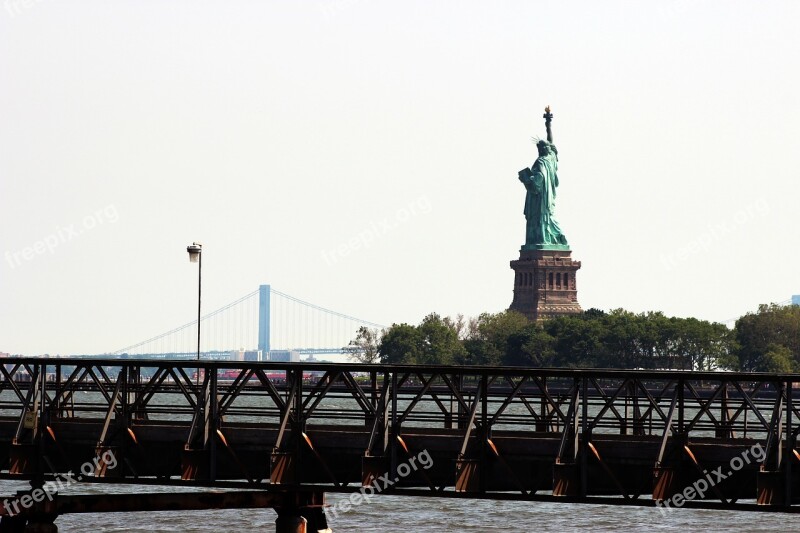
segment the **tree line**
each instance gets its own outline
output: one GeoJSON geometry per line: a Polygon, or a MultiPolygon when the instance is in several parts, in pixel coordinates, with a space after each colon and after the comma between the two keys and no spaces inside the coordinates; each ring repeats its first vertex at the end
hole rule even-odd
{"type": "Polygon", "coordinates": [[[723,324],[691,318],[666,317],[662,312],[633,313],[622,309],[607,311],[591,309],[582,313],[533,322],[517,312],[485,313],[467,320],[462,315],[452,318],[430,313],[417,326],[401,322],[381,331],[363,327],[343,351],[354,361],[390,364],[478,365],[583,368],[718,370],[793,372],[800,369],[800,306],[760,305],[757,312],[749,313],[738,319],[732,329],[723,324]]]}

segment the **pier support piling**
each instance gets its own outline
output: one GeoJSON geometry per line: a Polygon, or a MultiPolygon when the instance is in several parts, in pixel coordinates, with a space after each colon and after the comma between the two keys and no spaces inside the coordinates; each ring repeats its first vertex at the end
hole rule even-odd
{"type": "Polygon", "coordinates": [[[322,507],[307,507],[303,508],[288,508],[276,509],[278,516],[275,522],[276,526],[276,533],[332,533],[332,531],[328,526],[326,516],[322,507]]]}
{"type": "Polygon", "coordinates": [[[275,522],[276,528],[276,533],[307,533],[307,520],[301,516],[293,514],[281,516],[280,513],[275,522]]]}

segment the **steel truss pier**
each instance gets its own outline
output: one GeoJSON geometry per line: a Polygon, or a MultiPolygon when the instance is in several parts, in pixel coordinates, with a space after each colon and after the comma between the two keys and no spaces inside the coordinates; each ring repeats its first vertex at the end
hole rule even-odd
{"type": "Polygon", "coordinates": [[[272,508],[278,510],[279,531],[327,531],[322,493],[360,491],[428,496],[560,501],[667,507],[693,507],[796,512],[800,507],[796,415],[793,390],[799,375],[666,371],[633,371],[331,364],[107,360],[10,358],[0,366],[0,477],[31,480],[32,492],[62,481],[67,473],[82,482],[202,486],[232,489],[212,498],[196,494],[137,494],[99,504],[86,497],[57,494],[44,505],[23,506],[15,519],[3,508],[0,529],[52,525],[56,515],[71,512],[215,508],[219,507],[272,508]]]}

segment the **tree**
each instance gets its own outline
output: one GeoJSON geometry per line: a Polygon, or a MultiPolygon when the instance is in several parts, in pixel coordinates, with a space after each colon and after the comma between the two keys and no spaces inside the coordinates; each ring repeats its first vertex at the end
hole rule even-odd
{"type": "Polygon", "coordinates": [[[418,326],[414,326],[407,324],[394,324],[384,334],[378,346],[381,362],[389,364],[419,364],[438,365],[463,364],[466,358],[466,352],[458,336],[459,322],[448,318],[443,318],[434,312],[424,318],[418,326]]]}
{"type": "Polygon", "coordinates": [[[644,356],[642,348],[644,335],[643,320],[641,316],[622,309],[614,309],[603,320],[604,325],[603,340],[605,360],[598,361],[605,367],[632,369],[645,368],[649,365],[644,356]]]}
{"type": "MultiPolygon", "coordinates": [[[[712,370],[718,368],[736,368],[739,364],[736,340],[724,325],[691,318],[666,317],[662,312],[634,313],[620,309],[605,312],[597,309],[591,309],[581,314],[560,316],[536,324],[517,312],[486,313],[466,320],[460,314],[455,320],[432,313],[425,317],[417,327],[406,324],[394,325],[385,332],[377,347],[382,362],[414,364],[464,364],[502,366],[542,366],[579,368],[672,369],[712,370]]],[[[800,312],[782,320],[772,336],[783,340],[770,347],[766,344],[758,356],[759,368],[800,368],[795,358],[800,350],[800,312]],[[794,337],[778,334],[785,331],[794,332],[794,337]]],[[[749,322],[742,320],[742,331],[749,322]]]]}
{"type": "Polygon", "coordinates": [[[770,344],[766,353],[764,354],[763,361],[764,370],[768,372],[781,373],[789,373],[797,371],[797,365],[789,348],[785,346],[777,344],[770,344]]]}
{"type": "Polygon", "coordinates": [[[455,323],[449,318],[444,319],[434,312],[425,317],[417,328],[421,343],[416,362],[420,364],[430,364],[451,365],[463,360],[466,352],[458,336],[458,331],[455,323]]]}
{"type": "Polygon", "coordinates": [[[734,333],[738,346],[736,354],[738,359],[740,369],[744,371],[768,371],[776,365],[783,366],[783,357],[788,356],[793,366],[797,367],[800,354],[800,306],[781,306],[773,304],[760,306],[756,313],[749,313],[737,320],[734,329],[734,333]]]}
{"type": "Polygon", "coordinates": [[[377,328],[368,328],[362,325],[358,331],[356,337],[350,341],[348,345],[342,349],[349,359],[356,362],[372,364],[378,362],[379,358],[378,347],[381,335],[377,328]]]}
{"type": "Polygon", "coordinates": [[[464,342],[464,346],[468,354],[468,359],[472,364],[497,366],[503,364],[509,352],[509,341],[513,336],[521,334],[530,323],[526,316],[511,310],[495,314],[485,313],[481,314],[472,326],[467,337],[464,342]]]}
{"type": "Polygon", "coordinates": [[[445,324],[456,332],[457,336],[460,340],[465,338],[468,333],[468,328],[469,326],[463,314],[458,314],[455,319],[448,316],[443,318],[443,321],[445,324]]]}
{"type": "Polygon", "coordinates": [[[555,339],[546,332],[540,324],[530,323],[520,332],[512,334],[507,341],[506,350],[502,362],[506,366],[533,366],[537,367],[554,366],[555,353],[554,346],[555,339]]]}
{"type": "Polygon", "coordinates": [[[387,364],[416,364],[421,344],[421,337],[416,327],[405,323],[401,324],[393,324],[383,335],[378,345],[378,352],[382,363],[387,364]]]}
{"type": "Polygon", "coordinates": [[[606,349],[604,343],[606,332],[605,325],[606,313],[594,314],[588,312],[581,315],[563,316],[549,320],[543,324],[545,330],[553,340],[553,353],[551,359],[551,366],[578,367],[598,367],[607,366],[604,362],[610,359],[606,357],[606,349]]]}
{"type": "Polygon", "coordinates": [[[703,321],[693,318],[686,319],[677,319],[676,337],[680,347],[680,357],[682,361],[680,368],[692,370],[712,370],[729,366],[732,338],[731,333],[724,324],[703,321]]]}

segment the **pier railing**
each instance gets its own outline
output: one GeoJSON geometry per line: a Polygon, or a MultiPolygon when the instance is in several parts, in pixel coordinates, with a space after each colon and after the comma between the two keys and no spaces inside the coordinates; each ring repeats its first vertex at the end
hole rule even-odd
{"type": "Polygon", "coordinates": [[[118,459],[112,467],[99,463],[90,476],[93,481],[135,483],[186,483],[267,488],[308,487],[345,491],[389,480],[383,491],[436,496],[546,498],[585,501],[600,497],[609,503],[667,502],[702,480],[715,481],[701,497],[685,498],[690,506],[736,506],[752,500],[769,508],[791,510],[798,497],[797,409],[792,396],[799,375],[709,372],[340,364],[161,361],[11,358],[0,361],[0,464],[5,466],[4,476],[45,480],[111,453],[118,459]],[[710,480],[708,473],[722,468],[726,476],[710,480]]]}

